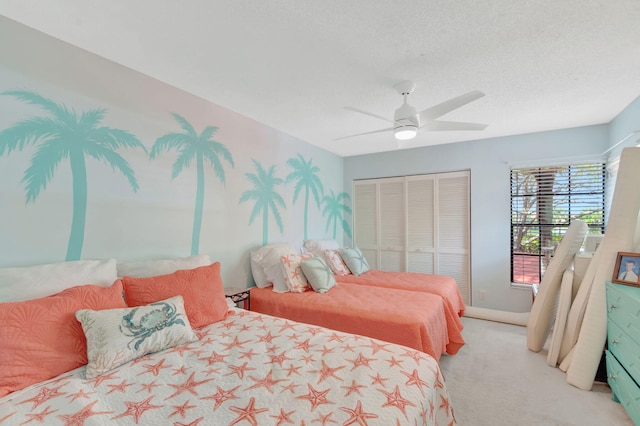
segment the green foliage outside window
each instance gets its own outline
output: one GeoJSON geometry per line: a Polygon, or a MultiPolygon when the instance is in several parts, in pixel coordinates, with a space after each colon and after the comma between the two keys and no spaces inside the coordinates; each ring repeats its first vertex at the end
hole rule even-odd
{"type": "Polygon", "coordinates": [[[604,234],[604,189],[605,181],[604,164],[600,163],[519,169],[511,170],[511,232],[512,282],[527,283],[539,282],[556,248],[572,221],[581,220],[588,224],[590,234],[604,234]],[[524,273],[518,270],[524,257],[528,257],[527,264],[537,263],[536,273],[524,273]]]}

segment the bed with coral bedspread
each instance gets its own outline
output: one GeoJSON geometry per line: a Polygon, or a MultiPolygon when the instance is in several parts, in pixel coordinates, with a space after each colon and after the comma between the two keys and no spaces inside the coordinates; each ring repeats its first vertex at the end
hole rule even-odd
{"type": "Polygon", "coordinates": [[[310,290],[299,293],[276,293],[270,288],[251,288],[251,309],[258,312],[351,333],[367,336],[402,345],[425,352],[438,360],[443,353],[455,354],[464,344],[461,332],[463,326],[458,315],[449,310],[440,296],[426,293],[378,287],[354,285],[338,285],[326,293],[321,294],[310,290]]]}
{"type": "Polygon", "coordinates": [[[441,296],[451,310],[459,316],[463,316],[465,309],[465,304],[456,281],[452,277],[442,275],[408,272],[383,271],[379,270],[370,270],[357,276],[352,274],[344,275],[335,275],[336,282],[344,284],[355,284],[409,290],[429,293],[441,296]]]}
{"type": "Polygon", "coordinates": [[[449,425],[455,422],[443,376],[436,361],[425,353],[397,345],[251,312],[235,309],[226,318],[197,330],[198,341],[138,358],[91,380],[84,380],[84,366],[47,381],[12,393],[0,399],[0,424],[95,425],[171,424],[176,425],[308,424],[413,425],[449,425]]]}

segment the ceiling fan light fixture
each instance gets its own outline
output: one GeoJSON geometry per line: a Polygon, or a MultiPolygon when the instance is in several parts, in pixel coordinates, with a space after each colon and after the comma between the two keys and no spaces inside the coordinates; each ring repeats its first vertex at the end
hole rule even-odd
{"type": "Polygon", "coordinates": [[[406,125],[395,128],[394,133],[396,140],[406,140],[413,139],[417,134],[418,127],[414,125],[406,125]]]}
{"type": "Polygon", "coordinates": [[[404,103],[396,109],[392,120],[377,114],[351,107],[343,108],[392,123],[393,127],[345,136],[333,140],[339,140],[347,138],[393,131],[396,140],[401,141],[411,140],[417,136],[418,129],[422,128],[426,131],[478,131],[483,130],[488,126],[484,124],[461,122],[437,121],[438,118],[484,96],[482,92],[476,90],[445,101],[419,112],[407,102],[407,98],[415,88],[415,83],[408,81],[403,81],[394,86],[397,92],[403,96],[404,103]]]}

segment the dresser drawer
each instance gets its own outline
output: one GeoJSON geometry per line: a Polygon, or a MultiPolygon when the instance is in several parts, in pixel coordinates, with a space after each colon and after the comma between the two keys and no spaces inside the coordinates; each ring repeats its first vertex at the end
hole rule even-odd
{"type": "Polygon", "coordinates": [[[606,365],[607,369],[608,383],[612,390],[615,396],[625,409],[630,417],[636,425],[640,425],[640,387],[634,382],[620,365],[615,357],[610,351],[606,351],[606,365]]]}
{"type": "Polygon", "coordinates": [[[613,321],[626,333],[638,341],[640,341],[640,289],[635,287],[608,283],[606,288],[607,296],[607,308],[609,321],[613,321]]]}
{"type": "Polygon", "coordinates": [[[635,341],[625,332],[618,327],[616,323],[608,321],[608,334],[607,338],[608,348],[611,353],[615,355],[620,364],[622,364],[627,371],[636,381],[640,382],[640,342],[640,335],[637,336],[635,341]]]}

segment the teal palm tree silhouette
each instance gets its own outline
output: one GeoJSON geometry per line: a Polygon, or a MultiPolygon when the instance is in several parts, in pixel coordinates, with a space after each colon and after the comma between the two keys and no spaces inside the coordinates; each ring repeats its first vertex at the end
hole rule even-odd
{"type": "Polygon", "coordinates": [[[128,180],[133,191],[137,192],[138,186],[133,170],[125,159],[115,151],[121,148],[141,148],[147,152],[145,148],[135,136],[126,131],[107,127],[99,126],[106,113],[106,109],[95,109],[80,113],[30,91],[4,91],[3,95],[12,96],[20,100],[40,107],[49,112],[51,116],[30,118],[0,132],[0,156],[15,149],[21,150],[27,145],[39,145],[38,149],[31,159],[31,164],[27,169],[22,180],[26,187],[26,203],[34,202],[42,190],[44,190],[51,179],[57,166],[64,160],[68,159],[71,167],[73,190],[73,208],[71,229],[66,256],[67,261],[80,259],[83,245],[86,219],[87,185],[86,156],[102,160],[114,170],[121,172],[128,180]]]}
{"type": "Polygon", "coordinates": [[[344,213],[348,214],[352,213],[351,207],[344,202],[350,202],[350,197],[346,192],[342,192],[337,195],[331,190],[329,195],[325,195],[323,198],[323,202],[325,206],[323,211],[323,215],[327,215],[327,222],[326,231],[329,231],[330,226],[333,226],[333,238],[336,239],[337,227],[338,221],[341,225],[343,230],[350,239],[351,237],[351,231],[348,223],[344,218],[344,213]]]}
{"type": "Polygon", "coordinates": [[[222,184],[225,185],[225,172],[219,157],[222,156],[233,168],[234,164],[231,154],[223,144],[211,139],[218,128],[213,126],[208,126],[198,135],[194,128],[187,120],[176,113],[171,113],[185,133],[172,133],[164,135],[156,140],[150,153],[150,158],[153,159],[159,156],[163,150],[168,150],[174,149],[178,152],[178,156],[172,167],[172,179],[176,177],[195,159],[197,176],[196,196],[193,225],[191,255],[199,254],[199,243],[201,230],[204,201],[204,161],[208,161],[222,184]]]}
{"type": "Polygon", "coordinates": [[[245,175],[253,186],[253,189],[242,192],[239,203],[251,200],[255,201],[250,217],[249,224],[251,225],[257,216],[262,212],[263,245],[268,244],[268,234],[269,212],[271,211],[280,231],[283,232],[283,226],[281,216],[278,207],[286,208],[284,200],[276,191],[276,187],[284,183],[283,179],[275,177],[275,166],[271,166],[267,172],[258,161],[252,159],[258,173],[246,173],[245,175]]]}
{"type": "Polygon", "coordinates": [[[312,160],[306,161],[302,155],[298,154],[297,157],[291,158],[286,163],[295,170],[286,177],[287,182],[297,181],[294,192],[293,202],[295,203],[303,188],[305,192],[304,213],[304,239],[307,239],[309,193],[310,190],[319,209],[320,207],[323,190],[322,183],[317,175],[319,168],[312,165],[312,160]]]}

